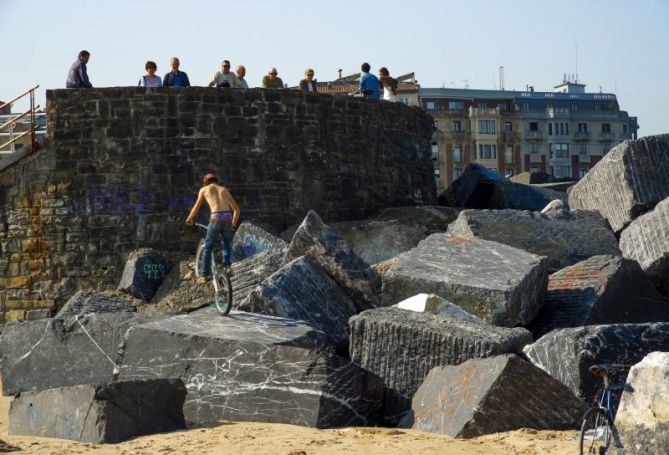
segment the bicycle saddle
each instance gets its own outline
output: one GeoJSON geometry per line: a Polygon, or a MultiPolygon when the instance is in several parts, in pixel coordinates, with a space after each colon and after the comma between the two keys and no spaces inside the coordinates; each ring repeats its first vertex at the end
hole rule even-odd
{"type": "Polygon", "coordinates": [[[609,371],[609,367],[606,365],[601,364],[597,364],[590,367],[589,368],[589,372],[595,376],[598,376],[603,377],[608,375],[609,371]]]}

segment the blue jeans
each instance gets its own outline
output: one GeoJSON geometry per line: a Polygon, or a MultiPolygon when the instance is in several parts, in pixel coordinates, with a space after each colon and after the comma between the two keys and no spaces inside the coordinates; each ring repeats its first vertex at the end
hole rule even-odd
{"type": "Polygon", "coordinates": [[[202,276],[207,276],[211,275],[211,263],[212,253],[214,249],[214,242],[220,239],[223,253],[223,266],[227,267],[231,265],[232,253],[232,244],[233,234],[232,225],[230,220],[216,222],[210,222],[208,226],[204,245],[202,263],[202,276]]]}

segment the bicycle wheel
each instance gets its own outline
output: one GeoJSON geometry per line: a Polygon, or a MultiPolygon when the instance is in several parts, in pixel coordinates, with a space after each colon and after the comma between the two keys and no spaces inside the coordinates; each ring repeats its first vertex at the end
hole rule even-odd
{"type": "Polygon", "coordinates": [[[581,455],[606,455],[613,438],[612,427],[610,420],[604,410],[599,407],[592,407],[585,413],[582,424],[580,434],[580,439],[579,446],[581,455]]]}
{"type": "Polygon", "coordinates": [[[196,251],[195,264],[195,271],[196,277],[202,276],[201,275],[202,263],[202,259],[204,248],[204,240],[200,240],[196,251]]]}
{"type": "Polygon", "coordinates": [[[218,271],[220,272],[215,273],[213,282],[215,291],[215,305],[220,314],[226,316],[231,311],[233,298],[231,281],[227,273],[218,271]]]}

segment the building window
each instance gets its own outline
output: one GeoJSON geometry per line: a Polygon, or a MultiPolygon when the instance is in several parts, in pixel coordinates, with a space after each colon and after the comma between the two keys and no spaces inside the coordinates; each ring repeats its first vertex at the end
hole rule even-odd
{"type": "Polygon", "coordinates": [[[578,132],[587,132],[587,123],[578,123],[578,132]]]}
{"type": "Polygon", "coordinates": [[[513,156],[513,146],[506,146],[505,155],[505,163],[508,164],[512,164],[514,163],[513,156]]]}
{"type": "Polygon", "coordinates": [[[464,103],[460,101],[449,101],[448,104],[449,109],[458,110],[464,109],[464,103]]]}
{"type": "Polygon", "coordinates": [[[507,112],[508,110],[508,104],[506,103],[501,103],[497,105],[502,112],[507,112]]]}
{"type": "Polygon", "coordinates": [[[611,131],[611,125],[608,123],[603,123],[602,126],[602,132],[605,133],[610,133],[611,131]]]}
{"type": "Polygon", "coordinates": [[[478,108],[483,109],[485,109],[487,107],[486,102],[479,102],[478,104],[478,108]]]}
{"type": "Polygon", "coordinates": [[[554,166],[553,169],[553,175],[558,178],[569,177],[571,176],[571,173],[570,166],[564,166],[560,165],[562,166],[554,166]]]}
{"type": "Polygon", "coordinates": [[[623,132],[625,135],[628,131],[628,126],[627,124],[623,124],[622,126],[623,130],[623,132]]]}
{"type": "Polygon", "coordinates": [[[588,170],[587,166],[581,166],[579,169],[579,178],[583,178],[587,174],[588,170]]]}
{"type": "Polygon", "coordinates": [[[538,154],[540,149],[539,144],[533,144],[530,144],[530,153],[535,155],[538,154]]]}
{"type": "Polygon", "coordinates": [[[453,159],[455,163],[461,163],[463,162],[463,158],[462,145],[455,145],[453,151],[453,159]]]}
{"type": "Polygon", "coordinates": [[[478,123],[479,129],[479,133],[484,134],[495,134],[496,132],[495,124],[495,120],[479,120],[478,123]]]}
{"type": "Polygon", "coordinates": [[[522,103],[522,109],[525,110],[529,110],[529,103],[525,102],[526,103],[522,103]]]}
{"type": "Polygon", "coordinates": [[[557,143],[553,145],[553,150],[555,158],[569,158],[569,144],[567,143],[557,143]]]}
{"type": "Polygon", "coordinates": [[[504,131],[509,133],[513,131],[513,129],[512,122],[505,122],[504,125],[504,131]]]}
{"type": "Polygon", "coordinates": [[[548,135],[553,135],[553,132],[552,123],[548,123],[548,135]]]}
{"type": "Polygon", "coordinates": [[[454,171],[454,176],[456,179],[460,177],[462,175],[463,171],[461,168],[455,168],[454,171]]]}
{"type": "Polygon", "coordinates": [[[560,123],[560,135],[565,135],[564,123],[560,123]]]}
{"type": "Polygon", "coordinates": [[[529,131],[533,132],[537,132],[538,130],[538,122],[530,122],[529,125],[529,131]]]}
{"type": "Polygon", "coordinates": [[[585,144],[579,144],[579,154],[582,155],[587,155],[587,145],[585,144]]]}
{"type": "Polygon", "coordinates": [[[434,110],[435,108],[435,102],[433,101],[427,101],[426,104],[426,109],[429,110],[434,110]]]}
{"type": "Polygon", "coordinates": [[[460,120],[453,120],[452,125],[452,130],[455,131],[461,131],[461,124],[460,120]]]}
{"type": "Polygon", "coordinates": [[[569,123],[565,123],[565,131],[566,135],[569,135],[569,123]]]}
{"type": "Polygon", "coordinates": [[[572,104],[571,105],[571,110],[573,111],[577,111],[578,109],[578,104],[574,103],[572,104]]]}
{"type": "Polygon", "coordinates": [[[484,159],[488,160],[491,159],[496,159],[496,145],[484,144],[479,144],[479,159],[484,159]]]}
{"type": "Polygon", "coordinates": [[[432,143],[432,148],[431,146],[432,154],[432,159],[433,161],[437,161],[438,159],[438,144],[436,143],[432,143]]]}

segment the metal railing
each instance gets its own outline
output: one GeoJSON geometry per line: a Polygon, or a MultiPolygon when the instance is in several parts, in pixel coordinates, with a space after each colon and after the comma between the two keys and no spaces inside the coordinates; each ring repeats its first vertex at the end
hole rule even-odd
{"type": "Polygon", "coordinates": [[[36,134],[44,133],[43,123],[37,119],[41,120],[45,117],[45,113],[38,113],[37,110],[40,106],[35,104],[35,91],[39,86],[38,84],[10,101],[0,105],[0,112],[8,107],[10,108],[17,101],[28,95],[30,105],[29,109],[23,113],[2,115],[0,117],[0,122],[4,120],[0,127],[0,137],[7,137],[10,139],[0,145],[0,154],[14,153],[15,149],[15,144],[25,137],[30,136],[30,144],[33,151],[38,149],[39,145],[36,139],[36,134]],[[25,125],[25,129],[20,127],[25,125]],[[4,149],[9,148],[9,150],[4,149]]]}

